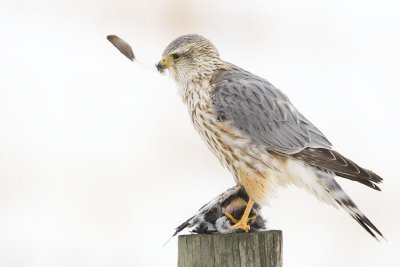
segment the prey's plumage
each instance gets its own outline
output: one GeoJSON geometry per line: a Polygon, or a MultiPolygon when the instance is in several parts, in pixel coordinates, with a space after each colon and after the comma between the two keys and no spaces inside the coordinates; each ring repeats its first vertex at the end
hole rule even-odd
{"type": "MultiPolygon", "coordinates": [[[[239,232],[241,229],[233,229],[229,220],[224,214],[227,212],[231,213],[234,218],[241,218],[248,200],[248,196],[243,187],[237,185],[231,188],[230,188],[222,193],[203,206],[196,214],[177,227],[173,236],[180,232],[185,228],[189,228],[192,233],[207,234],[219,232],[220,233],[230,233],[239,232]]],[[[256,231],[266,230],[266,222],[261,213],[261,207],[259,204],[255,204],[250,214],[252,218],[250,222],[251,230],[256,231]]]]}
{"type": "Polygon", "coordinates": [[[334,206],[341,206],[374,237],[383,235],[363,214],[335,180],[335,175],[356,181],[378,190],[377,184],[383,180],[373,172],[363,168],[333,150],[331,144],[321,131],[302,115],[282,92],[266,80],[221,59],[215,47],[206,39],[198,35],[185,35],[174,40],[164,51],[163,58],[157,66],[159,70],[168,69],[176,81],[184,102],[187,104],[192,121],[196,129],[223,165],[229,169],[238,184],[244,187],[250,198],[249,205],[251,210],[252,201],[264,202],[276,187],[293,184],[303,188],[314,194],[320,200],[334,206]]]}

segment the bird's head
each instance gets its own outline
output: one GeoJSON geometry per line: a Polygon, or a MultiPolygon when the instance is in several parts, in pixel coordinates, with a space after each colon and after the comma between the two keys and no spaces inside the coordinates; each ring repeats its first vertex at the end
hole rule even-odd
{"type": "Polygon", "coordinates": [[[170,72],[173,78],[178,82],[185,82],[197,79],[201,80],[210,76],[218,67],[221,61],[217,50],[211,42],[202,36],[195,34],[190,34],[188,35],[184,35],[179,37],[170,43],[163,52],[162,58],[156,65],[158,71],[162,72],[166,69],[170,72]]]}

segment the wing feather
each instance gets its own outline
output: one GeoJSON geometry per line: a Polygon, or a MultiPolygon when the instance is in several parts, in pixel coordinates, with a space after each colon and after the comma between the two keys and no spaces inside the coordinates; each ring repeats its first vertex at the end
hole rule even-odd
{"type": "Polygon", "coordinates": [[[380,189],[375,183],[381,183],[383,179],[372,171],[365,169],[333,150],[321,148],[307,148],[291,156],[298,159],[299,159],[313,166],[323,169],[333,171],[336,175],[352,180],[359,182],[363,184],[376,190],[380,191],[380,189]]]}
{"type": "Polygon", "coordinates": [[[232,124],[246,134],[254,144],[261,145],[268,150],[298,159],[320,169],[332,172],[339,176],[352,180],[357,181],[374,189],[380,190],[376,184],[381,182],[382,178],[371,171],[364,169],[335,151],[331,149],[331,144],[321,131],[317,128],[298,111],[284,94],[267,81],[240,68],[233,66],[228,69],[219,71],[212,82],[214,87],[212,98],[214,107],[219,117],[232,124]]]}
{"type": "Polygon", "coordinates": [[[310,147],[318,147],[330,148],[331,144],[325,136],[293,106],[289,100],[282,92],[267,81],[261,78],[236,67],[217,74],[217,78],[214,82],[215,89],[212,97],[214,107],[220,117],[232,123],[250,137],[253,142],[257,144],[261,144],[267,148],[276,152],[290,155],[299,152],[305,148],[310,147]]]}

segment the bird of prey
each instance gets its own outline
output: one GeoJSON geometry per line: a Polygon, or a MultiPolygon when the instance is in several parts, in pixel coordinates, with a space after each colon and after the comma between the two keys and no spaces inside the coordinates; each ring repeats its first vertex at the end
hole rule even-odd
{"type": "MultiPolygon", "coordinates": [[[[241,231],[241,229],[234,229],[231,225],[231,220],[235,221],[233,218],[240,218],[244,212],[248,202],[249,198],[244,188],[239,185],[233,186],[235,187],[230,188],[219,195],[206,204],[193,216],[177,227],[175,233],[172,235],[174,236],[185,228],[190,228],[192,233],[207,234],[219,232],[220,233],[232,233],[241,231]],[[232,218],[227,217],[225,214],[231,214],[232,218]]],[[[257,203],[255,203],[249,215],[249,223],[251,231],[257,231],[266,230],[266,222],[261,213],[261,206],[257,203]]]]}
{"type": "Polygon", "coordinates": [[[241,218],[237,220],[227,211],[225,215],[234,222],[233,228],[250,232],[249,217],[254,202],[265,203],[273,191],[278,187],[292,184],[305,189],[322,201],[336,207],[340,206],[346,211],[371,235],[376,238],[383,235],[361,211],[335,180],[336,176],[356,181],[376,190],[380,190],[377,184],[382,182],[382,178],[373,172],[361,167],[333,149],[331,144],[321,131],[299,112],[285,94],[266,80],[221,59],[215,46],[208,39],[196,34],[189,34],[177,38],[166,47],[156,67],[161,72],[167,69],[177,84],[178,90],[188,108],[190,116],[196,130],[206,142],[211,150],[225,167],[231,172],[237,184],[243,186],[250,199],[241,218]]]}

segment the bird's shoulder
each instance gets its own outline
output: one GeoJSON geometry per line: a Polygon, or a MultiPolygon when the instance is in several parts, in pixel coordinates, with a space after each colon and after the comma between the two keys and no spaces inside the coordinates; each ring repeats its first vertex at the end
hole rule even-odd
{"type": "Polygon", "coordinates": [[[213,106],[220,118],[229,122],[241,130],[249,136],[253,142],[264,145],[268,148],[277,152],[292,154],[298,152],[307,147],[322,147],[329,148],[331,144],[318,128],[317,128],[297,110],[284,93],[265,79],[258,76],[232,64],[227,63],[215,72],[210,82],[213,88],[211,95],[213,106]]]}
{"type": "Polygon", "coordinates": [[[260,93],[267,94],[267,96],[275,98],[279,97],[283,100],[290,102],[288,98],[284,93],[274,86],[267,80],[250,72],[230,63],[223,63],[220,68],[215,71],[212,77],[210,82],[214,87],[215,90],[214,93],[220,93],[227,90],[237,90],[237,93],[241,93],[244,94],[248,91],[257,91],[260,93]]]}
{"type": "Polygon", "coordinates": [[[210,83],[212,87],[211,94],[211,98],[215,107],[221,112],[230,110],[234,111],[236,107],[238,112],[242,108],[254,115],[261,116],[265,119],[272,120],[272,119],[287,120],[297,123],[301,120],[307,120],[294,106],[286,95],[267,80],[230,63],[226,63],[214,73],[210,83]]]}

